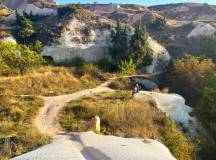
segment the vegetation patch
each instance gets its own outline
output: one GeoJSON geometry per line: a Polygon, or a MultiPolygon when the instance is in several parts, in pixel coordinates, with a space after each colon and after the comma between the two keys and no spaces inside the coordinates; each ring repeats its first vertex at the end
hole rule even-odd
{"type": "Polygon", "coordinates": [[[106,93],[85,98],[76,101],[72,101],[61,111],[60,116],[60,123],[63,128],[68,131],[79,131],[77,132],[92,130],[92,120],[97,114],[101,119],[101,133],[107,135],[112,135],[124,137],[130,137],[151,138],[160,141],[166,145],[170,150],[175,157],[180,160],[188,160],[192,159],[193,146],[181,133],[177,131],[175,124],[164,114],[156,108],[156,104],[151,98],[147,97],[142,101],[133,99],[131,93],[127,91],[118,91],[114,93],[106,93]]]}
{"type": "Polygon", "coordinates": [[[65,93],[71,93],[85,89],[97,87],[96,86],[106,80],[105,75],[98,69],[92,65],[84,65],[86,66],[75,68],[70,68],[72,69],[61,67],[53,67],[49,66],[36,69],[32,70],[24,75],[22,76],[8,77],[4,77],[0,78],[0,92],[7,90],[11,90],[12,93],[16,95],[57,95],[65,93]]]}
{"type": "Polygon", "coordinates": [[[46,135],[40,134],[32,124],[32,121],[39,109],[39,108],[43,106],[43,102],[40,98],[32,96],[12,96],[11,92],[5,91],[0,97],[0,160],[6,160],[10,158],[21,154],[34,149],[43,144],[47,143],[51,139],[46,135]]]}

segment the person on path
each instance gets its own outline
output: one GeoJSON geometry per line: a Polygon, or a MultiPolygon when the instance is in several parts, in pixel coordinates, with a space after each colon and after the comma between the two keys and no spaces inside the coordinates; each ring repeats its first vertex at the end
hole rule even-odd
{"type": "Polygon", "coordinates": [[[139,84],[136,84],[133,91],[133,95],[137,93],[139,93],[140,88],[139,84]]]}

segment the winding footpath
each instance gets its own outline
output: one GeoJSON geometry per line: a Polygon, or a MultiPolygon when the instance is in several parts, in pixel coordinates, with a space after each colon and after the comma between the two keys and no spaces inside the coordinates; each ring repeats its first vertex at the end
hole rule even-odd
{"type": "Polygon", "coordinates": [[[52,143],[41,147],[35,151],[32,151],[26,154],[14,158],[11,160],[88,160],[93,160],[96,158],[91,155],[87,153],[80,153],[83,147],[78,140],[71,140],[71,135],[64,132],[61,127],[58,120],[58,115],[61,109],[70,101],[79,99],[86,96],[97,93],[115,91],[107,87],[111,80],[110,80],[95,88],[83,90],[72,94],[68,94],[64,95],[48,97],[40,96],[44,101],[44,107],[41,108],[34,122],[35,125],[41,133],[49,135],[54,138],[52,143]]]}
{"type": "Polygon", "coordinates": [[[135,138],[125,138],[110,136],[99,135],[92,132],[70,133],[64,132],[61,127],[58,121],[58,115],[61,109],[70,101],[79,99],[83,97],[88,96],[92,94],[107,92],[112,92],[115,91],[107,87],[113,79],[111,79],[103,84],[93,89],[88,89],[84,90],[71,94],[49,97],[42,97],[44,101],[44,106],[40,109],[39,113],[34,121],[35,125],[41,133],[50,135],[53,139],[52,142],[37,149],[12,159],[10,160],[175,160],[175,159],[164,145],[157,141],[149,139],[147,144],[143,139],[135,138]]]}

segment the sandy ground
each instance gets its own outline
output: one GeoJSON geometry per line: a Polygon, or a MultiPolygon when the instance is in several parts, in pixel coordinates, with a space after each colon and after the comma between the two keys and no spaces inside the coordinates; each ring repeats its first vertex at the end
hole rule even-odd
{"type": "Polygon", "coordinates": [[[72,133],[67,133],[63,132],[58,121],[58,114],[63,107],[64,107],[66,103],[95,93],[110,92],[115,91],[106,86],[111,82],[107,80],[107,82],[93,89],[85,90],[71,94],[51,97],[43,97],[45,104],[41,109],[37,117],[34,122],[39,131],[42,133],[51,135],[54,139],[51,143],[43,146],[35,150],[14,158],[11,160],[175,160],[175,159],[164,145],[157,141],[153,140],[145,140],[137,138],[124,138],[112,136],[99,135],[92,132],[72,133]]]}

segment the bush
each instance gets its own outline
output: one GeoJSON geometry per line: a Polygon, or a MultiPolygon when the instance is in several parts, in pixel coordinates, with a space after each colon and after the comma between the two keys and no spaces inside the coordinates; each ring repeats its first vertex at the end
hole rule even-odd
{"type": "Polygon", "coordinates": [[[96,68],[95,67],[87,66],[83,68],[74,68],[70,69],[62,67],[56,67],[46,66],[48,67],[43,67],[31,70],[24,75],[22,76],[10,77],[4,78],[0,78],[0,91],[9,90],[14,94],[19,95],[24,95],[22,94],[31,95],[57,95],[65,93],[73,93],[84,89],[93,88],[104,81],[106,79],[102,72],[96,68]]]}
{"type": "Polygon", "coordinates": [[[215,155],[216,145],[216,136],[215,138],[216,132],[216,75],[214,75],[209,81],[205,87],[202,92],[201,100],[199,104],[197,106],[195,112],[199,120],[207,131],[207,133],[211,136],[207,137],[205,136],[203,141],[202,141],[200,154],[203,159],[205,159],[205,157],[208,157],[209,160],[213,160],[216,159],[216,153],[215,155]]]}
{"type": "Polygon", "coordinates": [[[213,75],[215,66],[211,59],[204,59],[190,55],[185,55],[185,56],[179,59],[172,65],[168,71],[168,73],[166,76],[167,85],[171,90],[171,92],[176,92],[184,96],[189,103],[189,104],[194,105],[198,103],[201,95],[201,92],[206,83],[209,78],[213,75]]]}
{"type": "Polygon", "coordinates": [[[136,64],[134,62],[132,58],[128,61],[126,60],[122,61],[124,60],[120,61],[120,62],[118,66],[120,73],[125,74],[130,74],[134,73],[136,68],[136,64]]]}
{"type": "Polygon", "coordinates": [[[86,63],[84,59],[80,57],[76,57],[74,58],[68,62],[66,62],[66,65],[69,66],[81,67],[85,65],[86,63]]]}
{"type": "Polygon", "coordinates": [[[8,9],[4,8],[1,9],[0,7],[0,18],[4,16],[7,16],[9,13],[8,9]]]}
{"type": "Polygon", "coordinates": [[[69,5],[61,6],[59,7],[57,11],[58,15],[61,17],[67,16],[73,14],[77,14],[82,7],[81,5],[77,4],[67,4],[69,5]]]}
{"type": "Polygon", "coordinates": [[[35,29],[34,29],[32,21],[23,15],[19,15],[19,14],[16,10],[16,21],[18,26],[19,26],[18,30],[17,35],[19,38],[23,39],[31,37],[35,32],[35,29]]]}
{"type": "Polygon", "coordinates": [[[112,63],[107,59],[109,58],[103,58],[97,62],[97,64],[99,67],[101,69],[106,72],[107,71],[111,71],[115,70],[115,68],[112,63]]]}
{"type": "Polygon", "coordinates": [[[205,57],[210,58],[215,62],[216,62],[216,32],[215,34],[207,38],[205,38],[201,39],[200,44],[200,55],[205,57]]]}
{"type": "Polygon", "coordinates": [[[30,48],[24,45],[18,45],[8,42],[0,41],[0,57],[1,67],[2,65],[6,66],[2,68],[9,68],[12,73],[15,70],[19,70],[19,71],[21,74],[22,75],[28,70],[35,67],[42,65],[44,61],[43,60],[42,56],[35,52],[31,50],[30,49],[30,48]]]}

